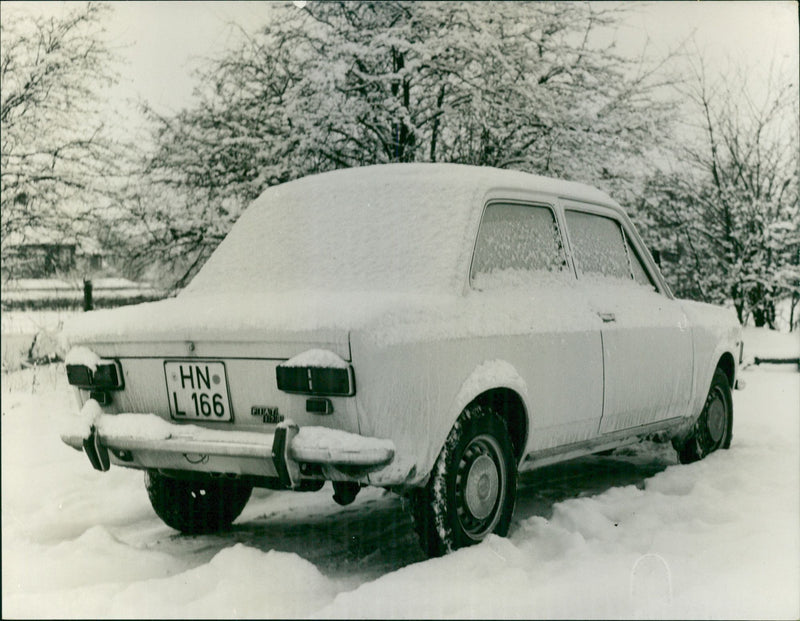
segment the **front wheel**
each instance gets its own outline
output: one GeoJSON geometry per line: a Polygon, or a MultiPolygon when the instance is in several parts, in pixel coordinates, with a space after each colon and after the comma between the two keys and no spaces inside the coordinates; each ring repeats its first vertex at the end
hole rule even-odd
{"type": "Polygon", "coordinates": [[[252,485],[233,480],[205,478],[201,479],[180,479],[167,476],[155,470],[147,470],[145,474],[145,483],[150,501],[157,515],[169,526],[184,533],[193,534],[216,532],[227,528],[242,511],[252,493],[252,485]]]}
{"type": "Polygon", "coordinates": [[[719,449],[726,449],[730,447],[732,435],[733,411],[731,389],[726,375],[721,369],[717,368],[714,374],[709,392],[702,411],[689,436],[682,445],[676,446],[679,461],[684,464],[692,463],[719,449]]]}
{"type": "Polygon", "coordinates": [[[413,520],[422,547],[429,556],[439,556],[459,548],[479,542],[492,532],[505,537],[509,528],[516,498],[516,465],[506,424],[495,412],[485,406],[471,405],[464,410],[451,431],[433,468],[428,484],[412,493],[410,500],[413,520]]]}

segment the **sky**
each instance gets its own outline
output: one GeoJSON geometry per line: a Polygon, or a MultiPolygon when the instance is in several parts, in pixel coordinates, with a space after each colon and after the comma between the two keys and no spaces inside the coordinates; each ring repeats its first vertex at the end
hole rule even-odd
{"type": "MultiPolygon", "coordinates": [[[[174,112],[191,104],[195,82],[191,72],[203,58],[219,54],[239,36],[239,27],[252,31],[265,21],[264,2],[145,2],[112,2],[113,10],[107,25],[108,38],[116,45],[125,63],[122,67],[120,83],[111,94],[117,98],[143,98],[162,113],[174,112]]],[[[649,50],[656,54],[664,52],[691,38],[709,62],[712,70],[721,72],[731,65],[751,66],[755,82],[773,60],[783,63],[791,75],[798,75],[798,5],[795,0],[761,1],[691,1],[642,2],[616,33],[619,51],[636,55],[649,41],[649,50]]],[[[3,0],[0,9],[20,10],[40,14],[58,14],[74,3],[56,1],[22,2],[3,0]]]]}

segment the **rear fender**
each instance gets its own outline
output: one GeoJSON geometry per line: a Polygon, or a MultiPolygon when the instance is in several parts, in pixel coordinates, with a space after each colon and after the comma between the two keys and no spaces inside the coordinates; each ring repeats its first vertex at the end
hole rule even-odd
{"type": "Polygon", "coordinates": [[[448,415],[436,429],[432,444],[436,449],[432,462],[427,469],[429,471],[445,443],[448,435],[463,411],[468,405],[487,392],[499,388],[506,388],[518,394],[521,398],[526,410],[529,401],[527,385],[515,367],[507,361],[499,359],[485,361],[479,365],[465,378],[448,411],[448,415]]]}

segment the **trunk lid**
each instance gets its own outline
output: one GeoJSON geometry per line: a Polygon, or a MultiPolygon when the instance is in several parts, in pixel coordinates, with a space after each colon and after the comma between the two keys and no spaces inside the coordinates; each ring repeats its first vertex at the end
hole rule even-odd
{"type": "MultiPolygon", "coordinates": [[[[184,312],[184,322],[173,315],[173,304],[156,303],[140,305],[143,315],[136,313],[137,307],[87,313],[66,329],[65,346],[85,346],[102,358],[119,360],[125,387],[112,393],[112,402],[103,409],[108,413],[154,413],[165,419],[211,427],[272,432],[279,421],[290,418],[300,425],[320,425],[352,432],[358,431],[354,408],[347,397],[333,398],[334,414],[327,417],[306,412],[306,396],[286,393],[277,389],[276,368],[281,362],[310,349],[328,349],[346,361],[351,361],[348,330],[334,328],[282,329],[267,325],[258,325],[258,316],[248,324],[233,316],[226,327],[224,316],[212,321],[202,315],[184,312]],[[198,406],[201,399],[214,403],[213,399],[226,401],[225,416],[216,420],[213,408],[207,417],[195,417],[189,407],[193,400],[191,387],[174,396],[175,377],[169,382],[167,377],[199,366],[210,369],[215,385],[197,390],[198,406]],[[175,412],[186,412],[185,417],[175,412]]],[[[81,390],[81,402],[89,398],[89,391],[81,390]]]]}

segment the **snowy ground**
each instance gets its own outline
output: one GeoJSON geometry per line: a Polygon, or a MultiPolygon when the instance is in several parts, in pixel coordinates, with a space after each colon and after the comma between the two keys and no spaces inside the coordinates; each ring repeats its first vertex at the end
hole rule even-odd
{"type": "MultiPolygon", "coordinates": [[[[61,365],[4,375],[2,392],[2,617],[310,617],[799,618],[800,609],[800,376],[795,365],[751,367],[743,373],[748,389],[735,393],[734,446],[691,466],[677,465],[670,447],[646,444],[605,457],[588,457],[522,476],[514,522],[508,539],[492,537],[481,545],[439,559],[424,560],[398,496],[366,489],[349,508],[333,504],[329,487],[311,495],[257,491],[230,533],[215,536],[183,537],[162,524],[150,509],[140,473],[116,468],[103,475],[92,470],[86,458],[58,440],[59,419],[74,407],[61,365]]],[[[747,358],[800,351],[799,337],[746,330],[747,358]]]]}

